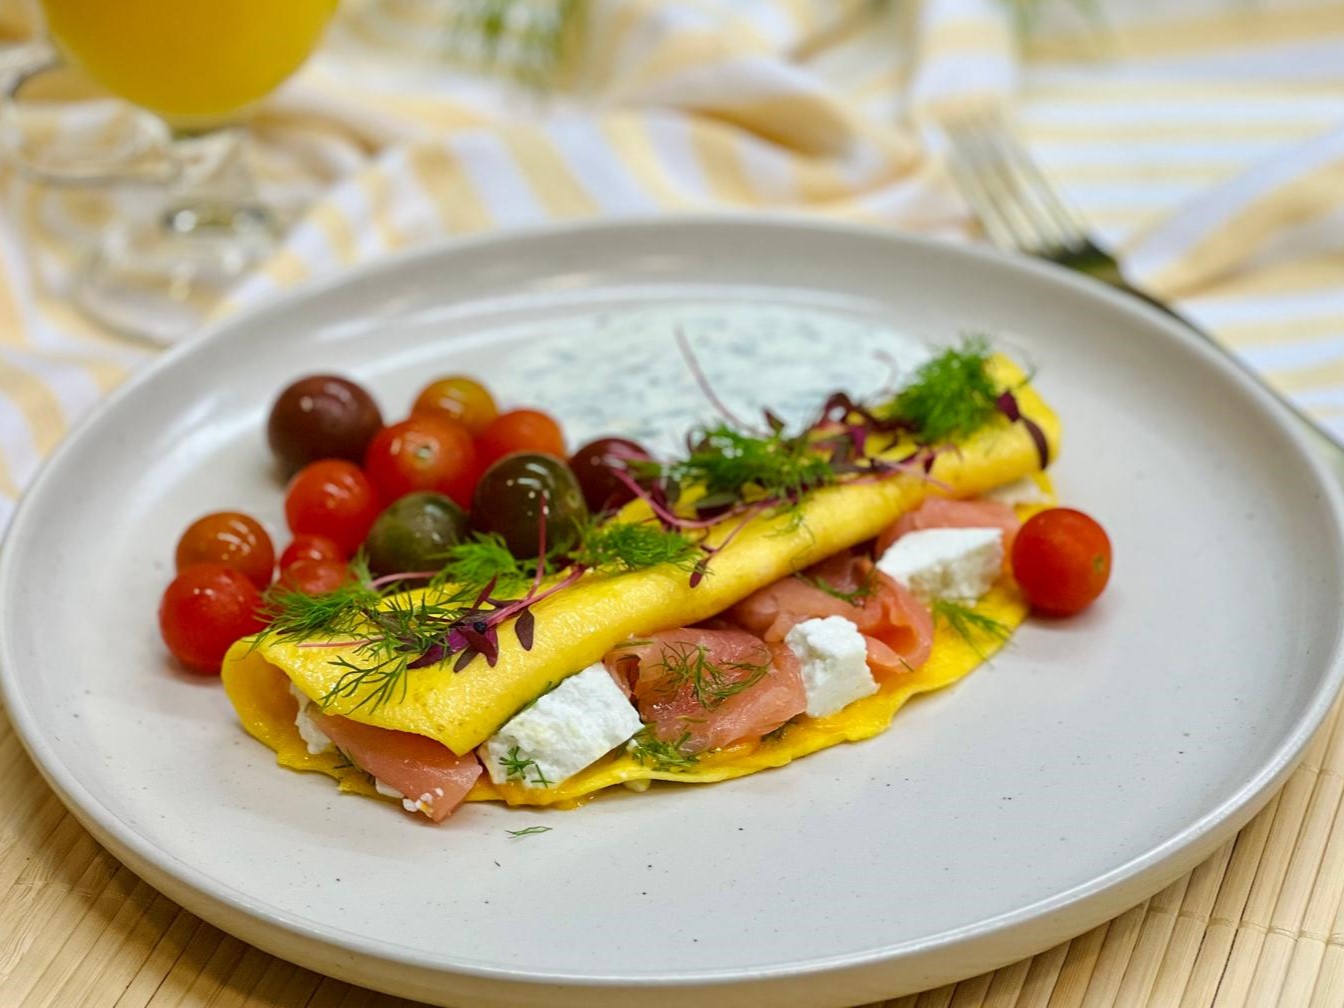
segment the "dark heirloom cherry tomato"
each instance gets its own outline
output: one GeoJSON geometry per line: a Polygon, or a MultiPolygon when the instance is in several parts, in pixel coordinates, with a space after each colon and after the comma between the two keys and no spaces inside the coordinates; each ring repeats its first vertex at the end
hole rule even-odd
{"type": "Polygon", "coordinates": [[[365,542],[365,549],[371,572],[377,576],[437,570],[445,564],[445,550],[463,540],[468,529],[467,515],[458,504],[443,494],[426,491],[409,494],[398,499],[379,515],[365,542]]]}
{"type": "Polygon", "coordinates": [[[637,443],[624,438],[608,437],[592,441],[577,450],[568,462],[576,477],[590,511],[597,512],[616,509],[636,496],[627,486],[613,474],[615,470],[625,468],[623,459],[650,459],[648,452],[637,443]]]}
{"type": "Polygon", "coordinates": [[[453,375],[438,379],[423,388],[415,400],[410,415],[442,415],[462,424],[473,435],[479,434],[498,414],[496,403],[487,389],[477,381],[464,376],[453,375]]]}
{"type": "Polygon", "coordinates": [[[501,414],[481,431],[476,442],[479,465],[484,469],[505,456],[517,452],[545,453],[562,459],[566,456],[563,434],[557,422],[544,412],[527,409],[520,409],[501,414]]]}
{"type": "Polygon", "coordinates": [[[344,563],[347,558],[338,545],[328,537],[309,533],[302,533],[295,536],[282,552],[279,559],[279,566],[282,572],[297,562],[304,560],[335,561],[344,563]]]}
{"type": "Polygon", "coordinates": [[[162,637],[170,652],[190,670],[201,675],[217,675],[225,653],[234,641],[264,629],[265,623],[258,613],[263,598],[256,587],[240,570],[216,562],[191,565],[181,571],[164,593],[159,610],[159,621],[162,637]]]}
{"type": "Polygon", "coordinates": [[[344,554],[351,555],[363,541],[379,510],[374,490],[368,479],[359,467],[348,461],[329,459],[312,463],[299,472],[290,483],[285,500],[285,515],[290,528],[294,533],[312,533],[330,538],[344,554]]]}
{"type": "Polygon", "coordinates": [[[446,494],[463,505],[469,503],[478,473],[476,451],[470,434],[464,426],[443,416],[419,415],[382,429],[369,444],[364,461],[365,470],[378,493],[381,502],[386,505],[413,491],[432,490],[446,494]]]}
{"type": "Polygon", "coordinates": [[[492,465],[483,475],[476,488],[471,511],[472,526],[480,532],[501,534],[511,553],[520,559],[538,556],[543,501],[546,505],[546,551],[565,549],[575,544],[580,527],[587,517],[587,508],[573,473],[563,461],[549,454],[519,453],[508,456],[492,465]]]}
{"type": "Polygon", "coordinates": [[[1087,514],[1068,508],[1054,508],[1040,512],[1029,519],[1016,534],[1012,549],[1013,574],[1035,610],[1049,615],[1066,616],[1082,611],[1104,591],[1111,572],[1111,545],[1105,530],[1087,514]]]}
{"type": "Polygon", "coordinates": [[[241,571],[257,588],[264,588],[271,582],[275,560],[271,539],[262,526],[248,515],[235,512],[219,512],[203,516],[189,526],[178,541],[175,554],[175,565],[178,572],[191,565],[203,563],[221,563],[241,571]]]}
{"type": "Polygon", "coordinates": [[[338,560],[300,559],[283,569],[280,580],[281,586],[306,595],[324,595],[350,582],[351,578],[350,569],[346,563],[338,560]]]}
{"type": "Polygon", "coordinates": [[[286,388],[274,402],[268,421],[267,431],[270,447],[287,473],[293,473],[305,465],[324,458],[340,458],[355,462],[361,462],[368,443],[382,426],[382,417],[376,404],[368,392],[354,382],[333,375],[316,375],[300,379],[286,388]]]}

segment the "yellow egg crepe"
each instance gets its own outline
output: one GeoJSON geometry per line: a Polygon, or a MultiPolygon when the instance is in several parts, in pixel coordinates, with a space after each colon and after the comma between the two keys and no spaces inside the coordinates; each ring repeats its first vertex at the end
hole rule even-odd
{"type": "MultiPolygon", "coordinates": [[[[688,626],[717,615],[755,591],[875,536],[931,494],[967,499],[1028,476],[1035,478],[1047,498],[1041,438],[1054,458],[1061,436],[1057,419],[1013,362],[995,355],[987,368],[1000,387],[1013,389],[1024,423],[999,414],[970,436],[937,453],[927,476],[915,473],[841,483],[812,491],[789,513],[764,512],[750,519],[713,558],[709,574],[693,586],[684,567],[655,567],[622,573],[591,573],[532,607],[536,625],[529,650],[510,632],[499,633],[499,660],[492,666],[479,657],[456,673],[450,660],[407,672],[403,690],[381,704],[360,704],[358,695],[333,698],[332,691],[346,670],[333,663],[333,650],[275,636],[235,644],[223,666],[224,685],[246,730],[275,751],[281,766],[327,773],[345,790],[374,795],[371,778],[334,751],[311,755],[294,725],[298,706],[290,685],[312,700],[328,699],[324,711],[371,725],[427,736],[460,755],[472,752],[521,709],[568,676],[599,661],[621,642],[666,629],[688,626]]],[[[467,800],[503,800],[510,804],[569,805],[615,783],[641,788],[649,781],[715,782],[778,766],[822,748],[879,734],[909,697],[945,686],[966,675],[1002,644],[999,638],[957,634],[939,619],[931,657],[915,671],[884,682],[878,691],[825,718],[800,717],[760,740],[702,754],[691,766],[644,764],[621,748],[551,788],[479,780],[467,800]]],[[[1010,630],[1023,620],[1027,607],[1005,574],[974,609],[1010,630]]],[[[709,544],[720,544],[731,529],[723,526],[710,533],[709,544]]],[[[896,458],[908,452],[907,444],[894,444],[888,453],[896,458]]],[[[1023,518],[1041,504],[1017,508],[1023,518]]]]}

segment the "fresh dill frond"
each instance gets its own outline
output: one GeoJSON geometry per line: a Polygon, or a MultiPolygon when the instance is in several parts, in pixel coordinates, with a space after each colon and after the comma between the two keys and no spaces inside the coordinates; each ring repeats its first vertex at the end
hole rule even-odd
{"type": "Polygon", "coordinates": [[[836,482],[836,475],[826,456],[814,450],[806,436],[786,436],[782,431],[759,435],[744,433],[724,423],[701,430],[692,450],[685,459],[670,466],[669,476],[679,484],[703,486],[704,498],[698,503],[702,508],[706,501],[738,502],[753,499],[777,500],[783,504],[796,503],[807,491],[836,482]]]}
{"type": "Polygon", "coordinates": [[[544,826],[532,826],[517,830],[506,830],[505,832],[512,838],[517,838],[526,836],[535,835],[551,831],[554,827],[544,826]]]}
{"type": "Polygon", "coordinates": [[[794,576],[804,583],[819,590],[832,597],[857,607],[862,605],[862,600],[869,597],[874,593],[873,580],[871,576],[862,584],[850,591],[843,590],[819,578],[813,577],[798,571],[794,576]]]}
{"type": "Polygon", "coordinates": [[[981,645],[987,642],[1002,643],[1009,639],[1012,630],[1006,625],[966,605],[945,599],[935,599],[931,606],[934,617],[941,620],[983,659],[985,655],[981,650],[981,645]]]}
{"type": "Polygon", "coordinates": [[[972,434],[986,424],[997,412],[997,399],[1001,391],[988,372],[989,343],[983,336],[968,336],[958,348],[949,348],[920,367],[913,382],[897,394],[880,412],[908,425],[923,443],[935,444],[972,434]]]}
{"type": "Polygon", "coordinates": [[[287,588],[278,583],[270,587],[265,594],[263,614],[270,626],[260,635],[259,640],[271,635],[286,637],[307,637],[317,633],[340,635],[356,632],[364,620],[366,610],[377,605],[381,597],[377,591],[368,586],[368,580],[358,580],[325,594],[311,595],[287,588]]]}
{"type": "Polygon", "coordinates": [[[669,565],[689,571],[699,557],[697,546],[681,533],[648,523],[609,522],[584,529],[579,547],[570,552],[570,560],[586,567],[633,571],[661,565],[669,565]]]}
{"type": "Polygon", "coordinates": [[[520,755],[518,745],[513,745],[505,756],[500,758],[500,764],[506,771],[506,777],[510,780],[516,779],[521,782],[530,783],[539,786],[551,786],[552,782],[546,778],[544,773],[534,759],[524,758],[520,755]],[[527,777],[529,771],[534,775],[529,782],[527,777]]]}
{"type": "Polygon", "coordinates": [[[444,566],[430,583],[432,589],[454,584],[462,598],[474,598],[487,586],[494,582],[493,595],[506,598],[521,594],[535,578],[536,563],[519,560],[509,550],[502,536],[497,533],[476,533],[469,539],[448,548],[443,555],[444,566]]]}
{"type": "Polygon", "coordinates": [[[672,772],[686,772],[694,768],[700,760],[697,754],[684,751],[684,747],[691,737],[689,731],[684,732],[675,742],[667,742],[658,738],[651,727],[645,726],[628,742],[627,750],[636,761],[657,771],[672,772]]]}
{"type": "Polygon", "coordinates": [[[655,667],[665,672],[660,682],[660,692],[673,693],[689,685],[693,699],[705,710],[714,710],[730,698],[754,686],[770,671],[770,655],[763,652],[764,661],[759,663],[739,662],[716,663],[711,660],[707,646],[680,642],[664,643],[661,649],[661,660],[655,667]]]}

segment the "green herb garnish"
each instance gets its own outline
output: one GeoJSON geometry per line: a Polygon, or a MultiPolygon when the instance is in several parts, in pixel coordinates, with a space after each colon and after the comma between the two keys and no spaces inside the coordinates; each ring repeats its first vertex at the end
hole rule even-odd
{"type": "Polygon", "coordinates": [[[970,336],[965,339],[960,348],[949,348],[920,367],[913,382],[894,397],[881,412],[910,426],[917,438],[925,444],[936,444],[975,433],[998,412],[997,400],[1001,392],[987,370],[990,351],[987,340],[981,336],[970,336]]]}
{"type": "Polygon", "coordinates": [[[628,745],[628,750],[632,757],[642,765],[651,766],[655,771],[674,772],[688,772],[698,764],[699,756],[693,753],[685,752],[683,748],[690,739],[689,731],[684,732],[675,742],[667,742],[658,738],[651,727],[645,726],[634,737],[628,745]]]}
{"type": "Polygon", "coordinates": [[[580,545],[570,551],[570,560],[588,568],[629,571],[664,565],[690,570],[700,555],[697,546],[681,533],[648,523],[610,522],[604,525],[591,526],[582,530],[580,545]]]}
{"type": "Polygon", "coordinates": [[[827,457],[816,450],[806,435],[788,436],[778,429],[763,435],[747,434],[724,423],[700,430],[694,447],[687,458],[670,466],[667,474],[675,483],[703,487],[704,496],[696,505],[703,510],[707,505],[763,500],[785,504],[796,503],[806,491],[836,482],[836,476],[827,457]]]}
{"type": "Polygon", "coordinates": [[[500,765],[505,768],[507,779],[514,779],[539,786],[551,786],[552,782],[546,778],[536,761],[532,759],[522,758],[519,753],[519,746],[513,745],[505,756],[500,758],[500,765]],[[526,778],[529,769],[534,775],[530,781],[526,778]]]}
{"type": "Polygon", "coordinates": [[[695,701],[706,710],[714,710],[728,699],[756,685],[770,670],[769,654],[762,663],[734,662],[716,663],[710,660],[708,647],[684,642],[664,643],[661,650],[661,660],[655,667],[665,672],[659,683],[659,692],[673,693],[688,685],[695,701]]]}
{"type": "Polygon", "coordinates": [[[794,576],[804,583],[821,591],[830,596],[854,606],[862,606],[862,600],[872,595],[874,590],[873,579],[871,573],[867,580],[856,588],[850,591],[843,590],[819,578],[813,577],[798,571],[794,576]]]}
{"type": "Polygon", "coordinates": [[[1011,629],[1003,623],[962,604],[946,599],[935,599],[931,607],[934,617],[942,620],[983,659],[985,655],[979,646],[987,641],[1002,643],[1010,638],[1011,629]]]}
{"type": "Polygon", "coordinates": [[[551,831],[553,827],[543,826],[532,826],[518,830],[506,830],[506,833],[512,838],[534,835],[546,832],[551,831]]]}

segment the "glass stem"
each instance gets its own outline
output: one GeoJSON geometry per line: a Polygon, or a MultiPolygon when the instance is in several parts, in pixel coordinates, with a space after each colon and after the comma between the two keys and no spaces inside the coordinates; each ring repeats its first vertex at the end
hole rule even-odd
{"type": "Polygon", "coordinates": [[[245,130],[238,126],[227,126],[206,131],[174,130],[174,149],[182,168],[164,213],[163,225],[175,234],[188,235],[204,231],[222,231],[274,240],[280,232],[279,220],[260,200],[252,173],[246,161],[244,147],[245,130]]]}

